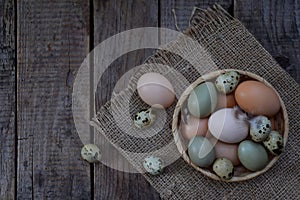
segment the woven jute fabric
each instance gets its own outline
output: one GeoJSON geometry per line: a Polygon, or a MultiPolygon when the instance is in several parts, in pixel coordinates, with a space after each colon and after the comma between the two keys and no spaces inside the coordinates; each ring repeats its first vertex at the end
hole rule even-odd
{"type": "Polygon", "coordinates": [[[300,199],[300,139],[299,135],[300,125],[300,87],[276,62],[272,57],[258,42],[237,19],[233,18],[219,6],[216,5],[206,10],[198,10],[192,18],[190,26],[184,33],[199,43],[204,49],[198,51],[192,48],[188,48],[188,42],[180,37],[163,48],[159,50],[144,63],[148,64],[141,68],[137,73],[133,75],[127,88],[115,96],[98,111],[97,116],[94,120],[95,127],[105,136],[136,169],[142,173],[151,184],[160,194],[163,199],[269,199],[300,199]],[[283,100],[287,110],[289,119],[289,136],[285,151],[272,168],[265,173],[248,181],[232,183],[216,181],[204,176],[186,163],[180,156],[177,150],[171,130],[173,112],[176,102],[170,107],[164,111],[165,120],[159,131],[155,130],[155,124],[147,130],[139,130],[133,125],[132,120],[135,113],[144,108],[148,107],[139,97],[136,90],[136,83],[140,76],[148,72],[158,72],[168,78],[174,87],[177,97],[185,90],[187,86],[202,75],[214,70],[232,68],[249,71],[262,77],[274,86],[283,100]],[[162,157],[166,162],[176,160],[165,168],[164,173],[158,176],[153,176],[143,173],[142,161],[147,154],[162,157]],[[188,59],[173,52],[187,51],[188,59]],[[152,128],[157,134],[151,135],[152,128]],[[146,137],[137,137],[144,134],[146,137]]]}

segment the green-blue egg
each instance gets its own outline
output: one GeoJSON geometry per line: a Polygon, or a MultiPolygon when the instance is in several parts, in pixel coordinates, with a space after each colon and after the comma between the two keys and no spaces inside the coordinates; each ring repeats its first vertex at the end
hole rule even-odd
{"type": "Polygon", "coordinates": [[[257,171],[261,170],[266,167],[266,166],[268,163],[268,155],[264,147],[260,144],[249,140],[245,140],[239,144],[238,151],[238,157],[243,166],[248,169],[252,171],[257,171]]]}
{"type": "Polygon", "coordinates": [[[188,148],[188,153],[190,158],[192,162],[193,163],[200,167],[207,167],[211,165],[215,159],[215,152],[213,146],[208,139],[205,138],[201,136],[195,136],[189,141],[188,148]]]}
{"type": "Polygon", "coordinates": [[[187,105],[190,113],[194,116],[199,118],[203,118],[206,117],[211,114],[214,110],[217,104],[217,92],[215,87],[213,83],[209,82],[206,82],[199,85],[193,89],[188,98],[188,100],[187,105]]]}

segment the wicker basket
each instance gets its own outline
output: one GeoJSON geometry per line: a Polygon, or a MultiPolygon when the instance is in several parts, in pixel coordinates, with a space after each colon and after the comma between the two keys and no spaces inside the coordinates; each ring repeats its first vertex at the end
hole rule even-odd
{"type": "Polygon", "coordinates": [[[232,71],[236,71],[240,73],[241,77],[241,81],[250,80],[256,80],[261,82],[270,87],[275,91],[278,96],[280,101],[281,107],[280,111],[275,117],[274,123],[277,130],[281,133],[283,133],[284,145],[285,148],[288,136],[288,117],[286,109],[282,100],[277,92],[274,87],[261,77],[255,74],[249,72],[233,69],[226,69],[212,72],[205,75],[199,78],[188,87],[181,96],[175,108],[173,117],[172,130],[173,135],[178,149],[184,160],[195,169],[205,175],[211,178],[216,180],[220,180],[229,182],[233,182],[244,181],[255,177],[265,172],[272,167],[277,160],[278,160],[279,156],[274,156],[269,153],[270,162],[268,164],[265,168],[259,171],[253,172],[247,170],[242,166],[235,166],[235,172],[233,178],[229,180],[222,180],[213,172],[211,168],[201,168],[192,163],[187,153],[187,143],[189,142],[184,139],[179,130],[180,125],[181,121],[181,113],[182,107],[186,106],[186,101],[189,95],[196,86],[203,82],[208,81],[213,81],[220,75],[225,72],[232,71]]]}

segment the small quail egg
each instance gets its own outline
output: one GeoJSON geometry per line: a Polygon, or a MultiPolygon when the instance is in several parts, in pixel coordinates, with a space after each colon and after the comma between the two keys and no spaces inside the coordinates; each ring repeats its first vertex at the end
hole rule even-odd
{"type": "Polygon", "coordinates": [[[266,148],[274,155],[278,155],[282,153],[283,151],[283,139],[280,133],[276,131],[271,131],[269,135],[263,143],[266,148]]]}
{"type": "Polygon", "coordinates": [[[145,158],[143,164],[143,168],[144,166],[145,171],[152,175],[158,175],[162,173],[163,169],[163,163],[162,159],[158,158],[160,157],[149,156],[145,158]]]}
{"type": "Polygon", "coordinates": [[[269,119],[267,117],[263,116],[257,116],[248,121],[250,122],[250,133],[252,140],[254,140],[256,142],[260,142],[266,139],[268,136],[271,130],[271,123],[269,119]]]}
{"type": "Polygon", "coordinates": [[[152,109],[150,108],[148,109],[144,109],[138,112],[134,117],[134,125],[139,128],[143,128],[148,126],[154,121],[155,117],[156,116],[152,113],[152,109]]]}
{"type": "Polygon", "coordinates": [[[81,151],[81,155],[83,159],[90,163],[94,163],[100,161],[101,159],[101,154],[100,150],[96,145],[92,144],[88,144],[84,145],[84,146],[81,151]]]}
{"type": "Polygon", "coordinates": [[[235,89],[239,82],[240,78],[240,76],[238,72],[234,71],[230,71],[218,76],[215,82],[215,85],[218,91],[222,93],[227,94],[231,93],[235,89]]]}
{"type": "Polygon", "coordinates": [[[213,170],[221,179],[228,180],[232,178],[234,173],[234,170],[232,162],[229,159],[225,158],[217,158],[213,165],[213,170]]]}

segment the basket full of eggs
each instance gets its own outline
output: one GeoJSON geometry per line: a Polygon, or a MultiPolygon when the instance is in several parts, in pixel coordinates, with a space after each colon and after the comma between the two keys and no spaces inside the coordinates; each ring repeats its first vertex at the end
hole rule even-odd
{"type": "Polygon", "coordinates": [[[278,160],[279,156],[283,151],[288,137],[288,122],[287,113],[284,104],[276,90],[268,82],[258,75],[249,72],[233,69],[226,69],[212,72],[202,76],[189,86],[183,93],[178,101],[173,114],[172,130],[176,143],[178,149],[184,160],[196,170],[213,179],[231,182],[244,181],[255,177],[265,172],[278,160]]]}

